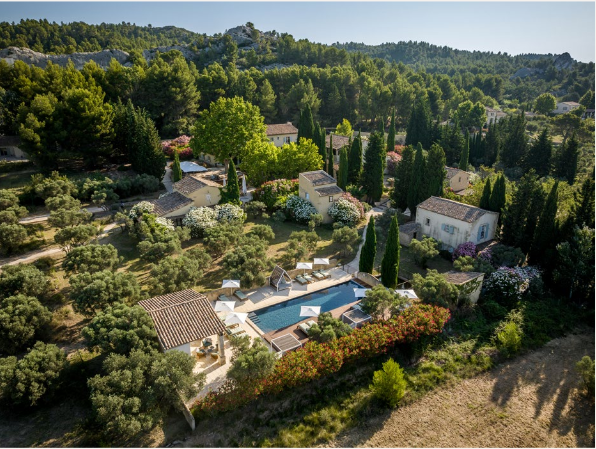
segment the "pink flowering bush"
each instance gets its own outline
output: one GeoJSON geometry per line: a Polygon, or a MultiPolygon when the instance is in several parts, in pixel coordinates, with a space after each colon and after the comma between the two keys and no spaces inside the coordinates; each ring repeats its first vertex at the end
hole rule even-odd
{"type": "Polygon", "coordinates": [[[474,259],[476,258],[476,245],[472,242],[466,242],[459,245],[454,251],[452,256],[452,260],[455,260],[460,257],[468,256],[474,259]]]}
{"type": "Polygon", "coordinates": [[[391,152],[387,153],[387,167],[388,171],[391,176],[396,176],[397,171],[396,173],[398,163],[402,160],[402,156],[396,152],[391,152]]]}
{"type": "Polygon", "coordinates": [[[285,207],[285,202],[290,194],[298,195],[298,188],[299,184],[297,179],[290,180],[286,179],[280,179],[266,182],[259,188],[253,192],[253,199],[264,203],[269,211],[285,207]]]}
{"type": "Polygon", "coordinates": [[[171,140],[162,142],[162,150],[168,157],[173,158],[175,153],[177,152],[180,160],[188,160],[193,158],[193,152],[189,145],[191,139],[188,135],[183,135],[171,140]]]}

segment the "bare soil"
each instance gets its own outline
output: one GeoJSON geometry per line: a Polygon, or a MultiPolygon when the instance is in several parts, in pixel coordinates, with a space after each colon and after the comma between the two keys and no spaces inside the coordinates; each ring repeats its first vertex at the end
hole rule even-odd
{"type": "Polygon", "coordinates": [[[585,355],[594,356],[594,333],[567,336],[550,342],[542,348],[500,365],[489,373],[463,381],[451,387],[436,390],[415,403],[371,419],[350,430],[331,443],[328,447],[595,447],[594,402],[583,397],[578,390],[578,376],[573,366],[585,355]]]}

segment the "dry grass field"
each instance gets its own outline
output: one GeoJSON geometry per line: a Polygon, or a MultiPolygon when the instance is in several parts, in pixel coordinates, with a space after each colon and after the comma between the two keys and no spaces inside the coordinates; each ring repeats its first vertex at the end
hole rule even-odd
{"type": "Polygon", "coordinates": [[[578,376],[574,369],[575,363],[585,355],[594,356],[594,334],[580,334],[554,340],[540,349],[501,365],[486,374],[464,381],[452,387],[437,389],[415,403],[374,418],[347,432],[332,443],[329,447],[594,447],[594,402],[580,396],[577,388],[578,376]]]}

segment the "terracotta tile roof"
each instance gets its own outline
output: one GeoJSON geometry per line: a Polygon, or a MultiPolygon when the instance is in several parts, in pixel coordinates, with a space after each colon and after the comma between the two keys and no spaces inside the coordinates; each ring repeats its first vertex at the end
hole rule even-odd
{"type": "Polygon", "coordinates": [[[460,285],[468,282],[479,277],[484,275],[484,273],[478,272],[466,272],[450,271],[445,274],[448,282],[452,284],[460,285]]]}
{"type": "Polygon", "coordinates": [[[432,196],[417,206],[417,209],[423,209],[449,217],[470,223],[473,223],[485,214],[494,213],[483,209],[443,198],[432,196]]]}
{"type": "Polygon", "coordinates": [[[149,201],[155,206],[154,213],[159,216],[162,216],[169,213],[181,208],[189,204],[193,203],[194,201],[177,192],[172,192],[161,197],[157,199],[149,201]]]}
{"type": "Polygon", "coordinates": [[[214,177],[218,177],[225,171],[221,169],[219,170],[213,170],[205,172],[187,174],[183,179],[173,184],[173,189],[185,195],[190,194],[204,187],[210,186],[215,187],[222,187],[222,184],[210,178],[214,177]]]}
{"type": "Polygon", "coordinates": [[[323,170],[316,170],[318,171],[305,172],[300,174],[309,181],[314,186],[330,184],[336,183],[335,179],[323,170]]]}
{"type": "Polygon", "coordinates": [[[421,229],[421,224],[415,221],[411,221],[409,222],[399,226],[399,232],[400,234],[405,233],[403,234],[413,235],[413,234],[421,229]]]}
{"type": "Polygon", "coordinates": [[[571,106],[575,106],[579,107],[580,105],[579,103],[571,101],[566,101],[568,102],[562,102],[560,103],[566,105],[571,106]]]}
{"type": "Polygon", "coordinates": [[[318,194],[320,196],[327,196],[339,194],[343,193],[343,190],[339,187],[335,185],[331,185],[333,186],[328,186],[314,189],[318,194]]]}
{"type": "Polygon", "coordinates": [[[267,125],[267,129],[266,132],[267,136],[287,134],[297,134],[298,130],[297,128],[293,126],[291,122],[283,124],[275,124],[267,125]]]}
{"type": "Polygon", "coordinates": [[[145,309],[152,318],[161,346],[166,350],[214,335],[225,334],[225,326],[212,308],[209,300],[203,295],[192,290],[181,291],[140,301],[138,304],[145,309]]]}
{"type": "MultiPolygon", "coordinates": [[[[333,137],[333,148],[334,150],[338,150],[345,146],[349,145],[350,138],[348,137],[334,134],[333,137]]],[[[330,141],[330,135],[326,135],[326,144],[328,148],[330,141]]]]}
{"type": "Polygon", "coordinates": [[[464,171],[457,168],[447,167],[445,167],[445,168],[447,172],[447,178],[450,179],[454,177],[460,173],[463,173],[468,174],[468,173],[464,171]]]}

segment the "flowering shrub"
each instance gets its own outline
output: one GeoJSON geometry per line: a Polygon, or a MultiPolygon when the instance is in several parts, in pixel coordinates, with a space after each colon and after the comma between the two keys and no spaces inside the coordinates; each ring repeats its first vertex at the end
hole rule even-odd
{"type": "Polygon", "coordinates": [[[334,222],[337,222],[347,226],[352,226],[359,222],[363,214],[354,203],[343,197],[341,197],[329,207],[328,214],[333,218],[334,222]]]}
{"type": "Polygon", "coordinates": [[[224,221],[231,224],[234,223],[243,223],[246,217],[245,213],[241,207],[230,203],[215,206],[216,218],[217,221],[220,222],[224,221]]]}
{"type": "Polygon", "coordinates": [[[141,201],[133,206],[129,212],[129,218],[137,218],[147,213],[152,213],[155,207],[154,204],[147,201],[141,201]]]}
{"type": "Polygon", "coordinates": [[[475,259],[476,257],[476,245],[472,242],[466,242],[459,245],[454,251],[452,257],[452,261],[460,257],[467,256],[471,257],[475,259]]]}
{"type": "Polygon", "coordinates": [[[312,214],[317,214],[317,211],[311,203],[307,200],[296,195],[289,195],[286,204],[286,209],[291,217],[298,223],[307,224],[310,220],[312,214]]]}
{"type": "Polygon", "coordinates": [[[268,210],[278,209],[284,207],[285,200],[289,195],[298,193],[298,187],[299,185],[298,180],[294,180],[280,179],[282,180],[277,180],[265,182],[261,187],[253,192],[253,199],[265,203],[268,210]]]}
{"type": "Polygon", "coordinates": [[[531,266],[525,267],[517,267],[513,268],[505,267],[501,267],[496,271],[490,275],[484,283],[483,288],[485,298],[492,300],[502,305],[509,307],[513,307],[521,299],[524,292],[527,291],[533,281],[539,280],[541,275],[538,269],[531,266]]]}
{"type": "Polygon", "coordinates": [[[198,238],[202,237],[204,230],[216,226],[217,222],[217,213],[214,208],[204,207],[192,207],[188,213],[185,216],[182,221],[183,225],[190,228],[191,236],[194,238],[198,238]]]}
{"type": "Polygon", "coordinates": [[[396,176],[397,171],[396,173],[398,163],[402,160],[402,156],[396,152],[391,152],[387,153],[387,167],[388,171],[391,176],[396,176]]]}
{"type": "Polygon", "coordinates": [[[164,217],[156,217],[155,222],[156,224],[161,226],[168,230],[169,231],[175,231],[175,227],[173,221],[168,219],[164,217]]]}
{"type": "Polygon", "coordinates": [[[481,251],[477,254],[477,258],[486,262],[488,262],[490,263],[492,259],[492,251],[490,247],[488,247],[481,251]]]}
{"type": "Polygon", "coordinates": [[[193,413],[196,417],[201,413],[231,410],[253,400],[262,393],[277,393],[285,389],[301,385],[338,371],[344,364],[385,352],[397,343],[412,342],[426,335],[432,335],[441,332],[444,325],[450,318],[450,313],[447,309],[435,306],[417,304],[407,309],[398,316],[389,320],[366,325],[360,329],[356,329],[347,336],[324,343],[310,342],[298,350],[285,354],[276,364],[273,372],[257,383],[236,388],[232,382],[227,382],[216,392],[211,392],[193,404],[193,413]]]}
{"type": "Polygon", "coordinates": [[[176,151],[177,152],[180,160],[187,160],[193,158],[193,152],[189,145],[191,137],[184,135],[170,141],[162,141],[162,150],[168,157],[173,158],[176,151]]]}
{"type": "Polygon", "coordinates": [[[405,147],[405,145],[400,145],[396,144],[394,148],[395,148],[394,151],[400,155],[401,155],[403,150],[405,147]]]}

